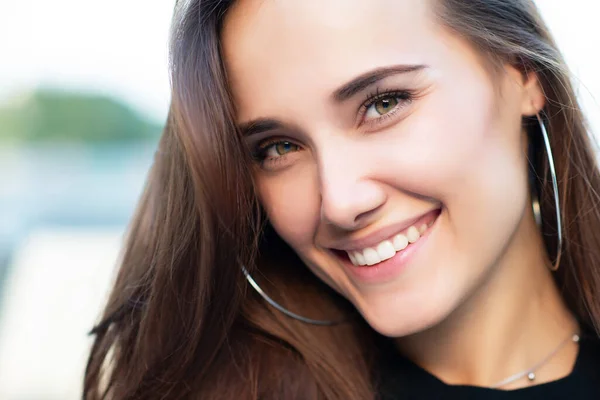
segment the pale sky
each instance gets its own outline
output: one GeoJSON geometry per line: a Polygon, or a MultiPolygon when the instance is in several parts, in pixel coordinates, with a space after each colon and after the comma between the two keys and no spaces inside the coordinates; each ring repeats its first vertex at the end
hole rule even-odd
{"type": "MultiPolygon", "coordinates": [[[[168,33],[174,0],[0,0],[0,100],[9,93],[43,84],[103,92],[122,98],[141,111],[158,119],[164,119],[169,101],[169,87],[167,65],[167,47],[168,33]]],[[[597,133],[600,133],[600,31],[599,27],[600,2],[588,0],[537,0],[538,4],[574,72],[583,85],[582,98],[597,133]],[[598,99],[594,103],[592,94],[598,99]]]]}
{"type": "Polygon", "coordinates": [[[163,119],[166,114],[170,95],[167,64],[167,41],[174,0],[0,0],[0,98],[17,89],[46,84],[56,86],[97,91],[122,98],[136,108],[157,119],[163,119]]]}

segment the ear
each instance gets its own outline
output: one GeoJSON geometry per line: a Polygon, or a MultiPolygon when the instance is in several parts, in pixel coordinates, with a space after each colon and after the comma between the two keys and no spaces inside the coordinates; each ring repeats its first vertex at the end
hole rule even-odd
{"type": "Polygon", "coordinates": [[[544,93],[539,81],[538,76],[535,72],[525,71],[521,73],[522,89],[521,98],[522,96],[521,107],[521,112],[523,116],[534,116],[540,112],[544,108],[546,101],[544,93]]]}
{"type": "Polygon", "coordinates": [[[520,68],[508,63],[503,66],[515,91],[515,101],[520,102],[520,111],[522,116],[535,116],[545,107],[546,99],[539,81],[538,76],[535,72],[520,68]]]}

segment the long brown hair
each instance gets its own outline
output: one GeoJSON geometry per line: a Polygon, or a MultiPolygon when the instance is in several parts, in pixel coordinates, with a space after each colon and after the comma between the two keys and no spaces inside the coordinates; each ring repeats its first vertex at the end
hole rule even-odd
{"type": "MultiPolygon", "coordinates": [[[[351,306],[312,276],[272,229],[263,220],[248,168],[249,157],[234,123],[235,114],[220,53],[220,29],[231,0],[179,0],[175,8],[171,46],[172,100],[169,117],[142,197],[129,230],[118,275],[100,322],[92,331],[95,337],[85,375],[84,392],[85,399],[170,399],[191,398],[214,399],[367,399],[376,397],[373,357],[376,353],[377,337],[362,319],[355,317],[351,306]],[[246,265],[267,291],[286,307],[316,319],[340,318],[346,322],[332,327],[311,326],[288,318],[271,309],[247,287],[240,265],[246,265]]],[[[508,61],[523,70],[536,72],[548,101],[544,110],[558,177],[564,240],[561,266],[555,277],[567,302],[580,321],[596,329],[600,324],[600,225],[599,197],[600,179],[593,148],[564,62],[532,0],[432,0],[440,22],[469,41],[496,66],[508,61]]],[[[534,188],[539,194],[542,208],[544,238],[551,258],[556,257],[556,221],[551,181],[537,125],[524,121],[531,135],[531,162],[534,188]]]]}

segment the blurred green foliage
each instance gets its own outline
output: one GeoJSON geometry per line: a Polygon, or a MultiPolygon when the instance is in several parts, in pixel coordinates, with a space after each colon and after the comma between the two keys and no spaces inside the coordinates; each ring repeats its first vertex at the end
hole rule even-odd
{"type": "Polygon", "coordinates": [[[155,122],[147,120],[122,103],[108,97],[44,89],[32,92],[15,99],[6,106],[0,109],[0,141],[21,142],[59,142],[63,141],[92,143],[155,139],[160,135],[162,126],[155,122]]]}

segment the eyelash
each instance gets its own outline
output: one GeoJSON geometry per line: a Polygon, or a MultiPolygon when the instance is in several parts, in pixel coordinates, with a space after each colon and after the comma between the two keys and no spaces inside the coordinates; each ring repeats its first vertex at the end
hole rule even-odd
{"type": "MultiPolygon", "coordinates": [[[[371,122],[367,122],[371,129],[382,124],[388,119],[393,116],[404,107],[412,102],[414,98],[414,93],[408,90],[398,90],[382,92],[377,88],[375,92],[367,95],[366,99],[360,107],[358,113],[358,120],[361,124],[365,123],[364,119],[369,108],[382,99],[391,98],[396,98],[399,100],[397,105],[390,111],[371,122]]],[[[295,146],[302,147],[290,140],[280,137],[272,137],[261,141],[256,145],[252,152],[252,158],[263,167],[268,162],[270,167],[275,167],[282,162],[287,157],[284,155],[268,159],[266,155],[267,151],[274,145],[287,142],[295,146]]]]}
{"type": "Polygon", "coordinates": [[[414,100],[414,92],[407,90],[398,90],[382,92],[381,93],[378,87],[375,92],[368,94],[366,99],[359,109],[359,115],[358,119],[361,123],[365,123],[364,118],[369,108],[382,99],[391,98],[396,98],[399,100],[397,105],[392,110],[385,114],[368,123],[370,128],[377,127],[393,116],[399,111],[414,100]]]}
{"type": "Polygon", "coordinates": [[[285,156],[276,157],[276,158],[267,159],[266,152],[273,146],[281,143],[288,142],[293,145],[300,147],[300,146],[295,144],[293,141],[286,139],[282,137],[275,137],[261,140],[252,151],[252,158],[262,166],[263,166],[268,159],[269,163],[276,164],[280,163],[285,156]]]}

